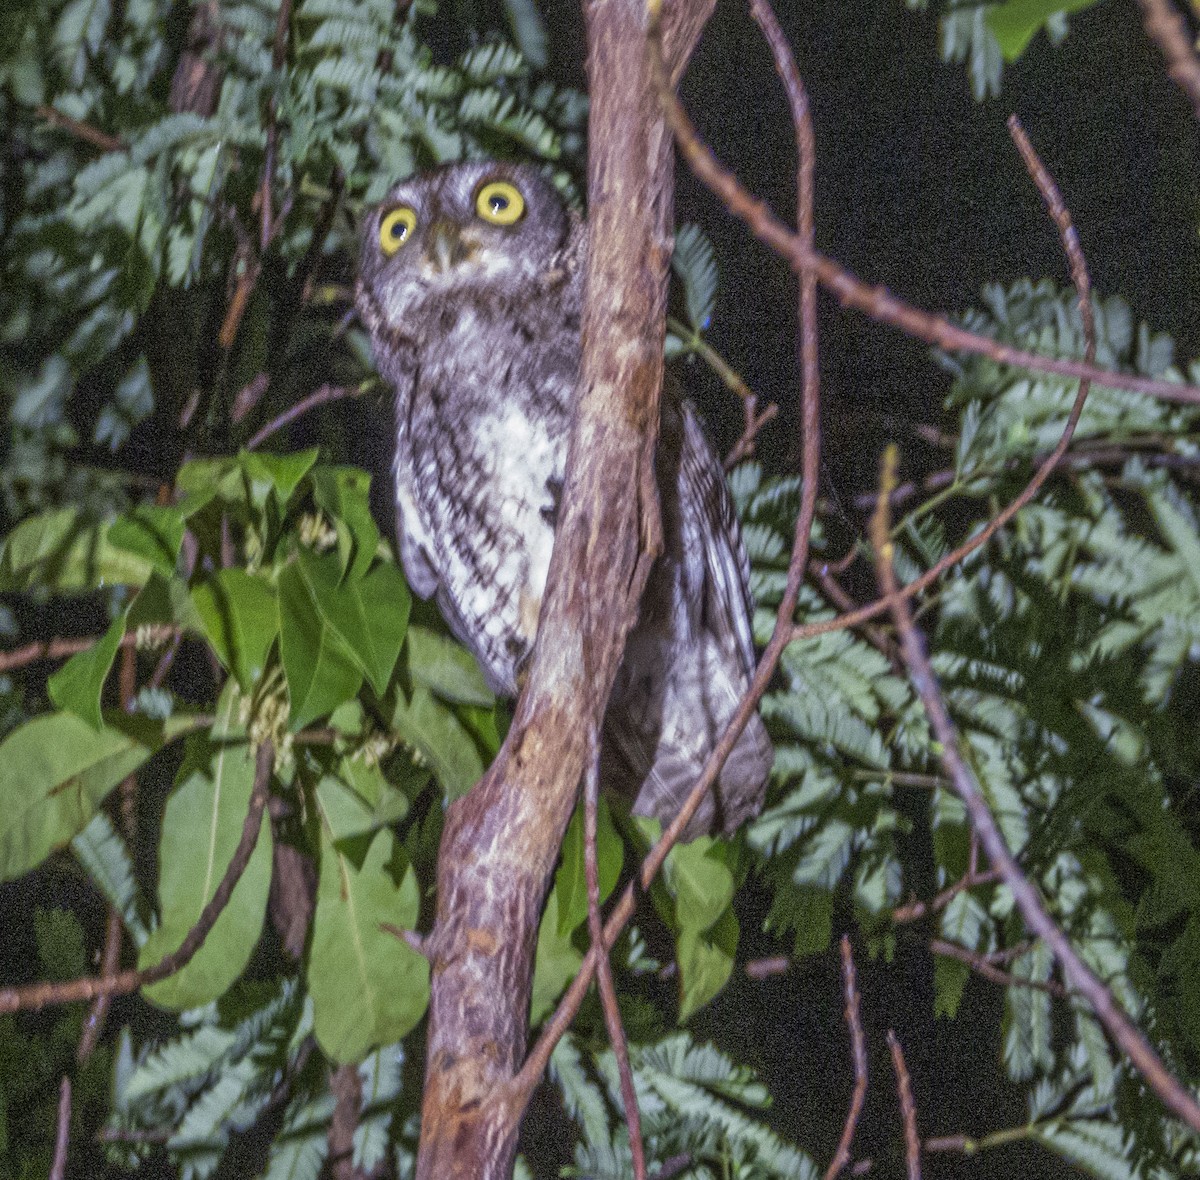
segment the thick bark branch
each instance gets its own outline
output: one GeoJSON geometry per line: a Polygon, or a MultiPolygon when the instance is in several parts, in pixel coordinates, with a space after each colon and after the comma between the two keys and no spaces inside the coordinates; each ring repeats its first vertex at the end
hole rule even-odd
{"type": "MultiPolygon", "coordinates": [[[[671,250],[673,180],[670,136],[662,119],[646,56],[644,0],[592,0],[587,9],[590,98],[589,211],[590,239],[580,396],[573,427],[562,510],[530,676],[505,746],[482,782],[448,810],[439,856],[437,918],[427,944],[432,969],[427,1068],[417,1175],[419,1180],[509,1177],[528,1089],[512,1084],[525,1053],[533,955],[542,905],[584,767],[588,727],[598,727],[660,536],[653,463],[662,372],[667,279],[671,250]]],[[[712,7],[712,0],[675,0],[667,14],[669,68],[678,76],[712,7]]]]}

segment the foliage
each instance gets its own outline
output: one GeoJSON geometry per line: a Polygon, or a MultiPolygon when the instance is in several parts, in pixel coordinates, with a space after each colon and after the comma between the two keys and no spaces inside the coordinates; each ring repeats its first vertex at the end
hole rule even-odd
{"type": "MultiPolygon", "coordinates": [[[[326,1162],[335,1066],[356,1068],[362,1088],[353,1162],[411,1172],[419,1100],[413,1031],[427,1003],[427,964],[388,928],[427,929],[443,803],[470,789],[500,745],[508,714],[428,605],[414,602],[376,518],[360,444],[378,392],[363,336],[346,314],[357,211],[407,171],[464,155],[520,152],[556,168],[578,151],[583,99],[536,79],[546,33],[528,0],[500,5],[513,37],[465,33],[455,52],[426,46],[428,0],[398,15],[390,0],[298,0],[276,54],[276,4],[254,0],[195,6],[188,30],[168,0],[28,0],[0,33],[0,101],[5,119],[0,325],[9,416],[1,469],[0,626],[8,644],[65,633],[100,637],[52,671],[34,664],[0,675],[0,880],[62,901],[31,911],[28,979],[66,979],[87,972],[98,898],[115,909],[143,967],[177,947],[215,891],[241,835],[260,742],[274,743],[273,808],[239,885],[198,955],[112,1019],[118,1026],[77,1071],[81,1008],[0,1020],[3,1089],[0,1128],[15,1175],[47,1172],[58,1077],[75,1069],[78,1124],[100,1134],[114,1169],[165,1161],[181,1175],[317,1176],[326,1162]],[[261,429],[323,383],[357,398],[355,423],[325,411],[317,448],[305,421],[258,440],[261,429]],[[120,785],[135,775],[140,833],[123,820],[120,785]]],[[[1014,850],[1085,957],[1185,1075],[1200,1061],[1200,1008],[1190,985],[1200,958],[1194,697],[1200,644],[1200,529],[1194,481],[1200,412],[1096,388],[1068,463],[1013,525],[920,601],[922,625],[973,766],[1014,850]]],[[[687,1156],[687,1176],[812,1177],[817,1165],[780,1135],[762,1078],[684,1029],[735,977],[746,921],[742,887],[766,891],[768,935],[795,961],[827,952],[834,929],[852,926],[880,959],[940,937],[1034,985],[1053,980],[1045,947],[1027,943],[1006,887],[970,879],[920,924],[901,921],[904,901],[964,883],[973,848],[961,807],[946,788],[921,707],[888,648],[867,633],[837,632],[791,645],[762,709],[777,748],[768,809],[733,841],[702,839],[675,849],[614,958],[649,1152],[656,1163],[687,1156]]],[[[1077,1002],[1014,984],[993,1047],[1028,1101],[1028,1122],[993,1139],[1031,1139],[1096,1177],[1168,1177],[1200,1167],[1196,1142],[1160,1113],[1077,1002]]],[[[898,569],[910,581],[1014,494],[1060,432],[1074,387],[971,359],[944,357],[957,429],[942,488],[896,523],[898,569]]],[[[588,1006],[553,1056],[552,1079],[576,1131],[574,1175],[628,1176],[628,1135],[600,1013],[588,1006]]],[[[749,463],[732,472],[765,640],[781,595],[800,488],[749,463]]],[[[580,965],[587,941],[581,818],[570,826],[539,931],[531,1024],[542,1022],[580,965]]],[[[988,291],[967,326],[1036,350],[1076,357],[1084,348],[1072,295],[1029,281],[988,291]]],[[[1041,26],[1056,34],[1071,3],[1011,0],[946,13],[948,52],[968,52],[982,89],[1041,26]]],[[[680,227],[674,260],[683,296],[667,348],[730,372],[704,340],[717,308],[715,252],[695,227],[680,227]]],[[[1099,305],[1100,363],[1160,374],[1172,350],[1111,299],[1099,305]]],[[[658,833],[612,800],[602,803],[598,847],[602,898],[609,898],[658,833]]],[[[961,958],[936,957],[933,1007],[953,1020],[971,972],[961,958]]],[[[807,586],[797,620],[831,618],[836,606],[807,586]]]]}
{"type": "MultiPolygon", "coordinates": [[[[1095,0],[950,0],[938,6],[941,56],[943,60],[966,65],[973,95],[977,100],[999,96],[1003,67],[1021,57],[1035,35],[1044,30],[1053,45],[1059,45],[1068,34],[1068,15],[1094,5],[1095,0]]],[[[909,8],[923,11],[930,7],[929,0],[904,0],[909,8]]]]}

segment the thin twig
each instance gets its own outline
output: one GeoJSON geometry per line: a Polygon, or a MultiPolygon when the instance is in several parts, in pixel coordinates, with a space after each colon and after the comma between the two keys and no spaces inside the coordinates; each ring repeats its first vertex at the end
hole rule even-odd
{"type": "MultiPolygon", "coordinates": [[[[654,880],[671,848],[707,794],[766,689],[791,636],[793,618],[807,566],[810,536],[815,515],[820,448],[819,384],[815,300],[807,300],[801,290],[802,420],[803,431],[801,504],[793,536],[793,549],[774,631],[762,655],[748,689],[679,812],[644,860],[635,882],[630,882],[613,908],[603,932],[603,943],[592,947],[510,1087],[512,1100],[519,1101],[530,1092],[544,1072],[552,1051],[572,1021],[596,971],[600,957],[612,946],[635,910],[637,884],[644,890],[654,880]]],[[[660,10],[652,5],[648,30],[648,48],[659,91],[668,88],[661,48],[660,10]]],[[[811,174],[801,163],[800,224],[813,225],[804,209],[812,204],[811,174]]],[[[796,136],[803,154],[812,143],[811,127],[796,136]]],[[[776,47],[786,60],[790,52],[782,38],[776,47]]],[[[797,114],[802,123],[808,123],[806,106],[797,114]]],[[[791,73],[799,80],[792,62],[791,73]]]]}
{"type": "Polygon", "coordinates": [[[49,105],[40,105],[35,108],[36,115],[55,126],[67,131],[77,138],[106,152],[127,151],[127,145],[122,139],[99,130],[89,125],[66,115],[49,105]]]}
{"type": "MultiPolygon", "coordinates": [[[[904,923],[918,920],[928,913],[933,913],[942,909],[961,892],[978,886],[996,883],[1002,879],[1001,874],[993,869],[982,873],[969,871],[961,878],[939,893],[931,901],[915,901],[895,909],[892,914],[893,922],[904,923]]],[[[948,780],[939,780],[939,786],[948,787],[952,785],[948,780]]]]}
{"type": "Polygon", "coordinates": [[[907,1180],[920,1180],[921,1173],[920,1164],[921,1145],[918,1133],[915,1103],[912,1091],[910,1078],[899,1041],[893,1030],[888,1029],[887,1038],[895,1074],[903,1121],[906,1150],[906,1162],[907,1180]]]}
{"type": "Polygon", "coordinates": [[[844,934],[841,941],[842,974],[845,999],[844,1014],[851,1038],[854,1084],[850,1105],[836,1152],[825,1174],[824,1180],[833,1180],[850,1163],[850,1150],[856,1128],[864,1106],[868,1087],[868,1069],[865,1039],[861,1023],[859,996],[856,983],[856,974],[849,937],[844,934]]]}
{"type": "Polygon", "coordinates": [[[254,783],[247,815],[234,853],[213,895],[177,949],[152,966],[141,970],[130,969],[110,976],[86,977],[64,982],[43,982],[0,990],[0,1014],[24,1010],[39,1010],[49,1005],[92,999],[103,994],[112,996],[129,994],[144,986],[166,978],[184,967],[201,947],[227,904],[250,859],[256,845],[268,796],[268,790],[274,763],[274,750],[271,741],[264,741],[258,748],[254,783]]]}
{"type": "Polygon", "coordinates": [[[1169,76],[1185,93],[1191,102],[1197,118],[1200,119],[1200,64],[1183,18],[1167,0],[1137,0],[1143,12],[1143,21],[1147,33],[1155,42],[1165,57],[1169,76]]]}
{"type": "Polygon", "coordinates": [[[366,391],[361,387],[353,388],[337,386],[327,383],[305,397],[258,430],[246,444],[246,450],[254,450],[273,434],[304,414],[320,405],[346,398],[362,396],[366,391]]]}
{"type": "MultiPolygon", "coordinates": [[[[1080,313],[1086,339],[1084,375],[1059,441],[1019,495],[994,517],[974,536],[943,557],[924,573],[905,586],[901,592],[907,600],[935,583],[941,575],[988,542],[1032,500],[1061,460],[1069,447],[1090,389],[1090,373],[1096,350],[1090,279],[1077,236],[1062,198],[1048,172],[1037,157],[1018,120],[1013,115],[1008,122],[1010,133],[1058,229],[1079,299],[1080,313]]],[[[862,623],[884,612],[888,604],[881,600],[835,619],[797,626],[793,634],[796,639],[806,638],[862,623]]]]}
{"type": "Polygon", "coordinates": [[[1006,345],[960,327],[944,317],[928,313],[902,301],[881,286],[871,287],[787,228],[762,201],[750,194],[718,160],[701,138],[667,82],[664,72],[657,79],[664,111],[680,149],[698,178],[722,200],[728,210],[745,223],[754,235],[788,261],[797,272],[811,272],[844,305],[867,313],[870,317],[947,351],[981,354],[1001,364],[1073,378],[1095,380],[1110,388],[1130,390],[1170,402],[1200,404],[1200,387],[1164,379],[1148,378],[1096,367],[1093,362],[1048,357],[1006,345]]]}
{"type": "Polygon", "coordinates": [[[936,954],[951,957],[963,963],[983,978],[1005,987],[1022,987],[1046,992],[1057,997],[1064,998],[1070,994],[1067,989],[1055,980],[1036,980],[1015,975],[1001,969],[986,957],[961,945],[933,937],[930,941],[930,949],[936,954]]]}
{"type": "Polygon", "coordinates": [[[47,1180],[65,1180],[69,1141],[72,1104],[70,1076],[65,1075],[61,1078],[54,1152],[47,1180]]]}
{"type": "Polygon", "coordinates": [[[600,910],[599,883],[596,842],[599,789],[599,737],[593,725],[589,733],[584,792],[584,857],[588,904],[588,928],[592,945],[599,950],[597,979],[606,1029],[614,1052],[627,1124],[635,1180],[646,1180],[645,1154],[639,1111],[627,1044],[603,932],[600,910]]]}
{"type": "Polygon", "coordinates": [[[744,972],[748,978],[760,982],[768,978],[786,973],[791,968],[791,961],[787,956],[777,955],[748,961],[744,967],[744,972]]]}
{"type": "Polygon", "coordinates": [[[342,1064],[331,1071],[329,1081],[330,1092],[335,1096],[335,1104],[327,1135],[329,1172],[332,1180],[359,1180],[362,1174],[354,1165],[354,1136],[359,1124],[362,1095],[362,1086],[357,1067],[353,1064],[342,1064]]]}
{"type": "Polygon", "coordinates": [[[1170,1072],[1147,1039],[1120,1006],[1112,993],[1081,959],[1068,938],[1051,917],[1038,892],[1011,853],[983,795],[958,746],[958,736],[916,628],[908,602],[899,591],[892,563],[892,543],[888,539],[889,515],[885,491],[895,483],[895,449],[890,447],[885,455],[879,505],[871,529],[877,553],[877,570],[883,594],[900,635],[904,660],[941,749],[941,761],[993,868],[1000,873],[1030,931],[1047,943],[1058,962],[1067,985],[1085,999],[1112,1038],[1168,1109],[1195,1130],[1200,1131],[1200,1104],[1170,1072]]]}

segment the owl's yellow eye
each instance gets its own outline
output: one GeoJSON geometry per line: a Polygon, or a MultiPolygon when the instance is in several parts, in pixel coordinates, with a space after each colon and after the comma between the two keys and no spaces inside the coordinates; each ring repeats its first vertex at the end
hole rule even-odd
{"type": "Polygon", "coordinates": [[[385,256],[391,257],[406,243],[416,226],[417,220],[415,211],[407,206],[401,206],[392,210],[383,217],[380,226],[379,238],[380,246],[385,256]]]}
{"type": "Polygon", "coordinates": [[[475,207],[477,215],[483,220],[496,225],[509,226],[518,222],[525,212],[525,201],[520,191],[511,183],[504,181],[493,181],[485,184],[478,190],[475,207]]]}

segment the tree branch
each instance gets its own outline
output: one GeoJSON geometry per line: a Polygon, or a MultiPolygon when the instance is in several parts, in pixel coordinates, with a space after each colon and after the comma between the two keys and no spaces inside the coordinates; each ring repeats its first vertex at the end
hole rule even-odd
{"type": "MultiPolygon", "coordinates": [[[[515,1081],[526,1043],[532,963],[541,909],[583,772],[588,726],[598,727],[659,540],[654,451],[662,370],[673,197],[671,141],[655,102],[645,51],[643,4],[638,0],[595,0],[586,8],[590,91],[589,136],[589,238],[580,383],[559,523],[529,676],[504,747],[482,781],[448,808],[438,861],[438,906],[434,927],[425,944],[432,965],[427,1062],[417,1180],[506,1177],[511,1172],[519,1121],[530,1091],[515,1081]]],[[[681,69],[711,9],[711,0],[675,0],[670,9],[672,63],[681,69]]]]}

